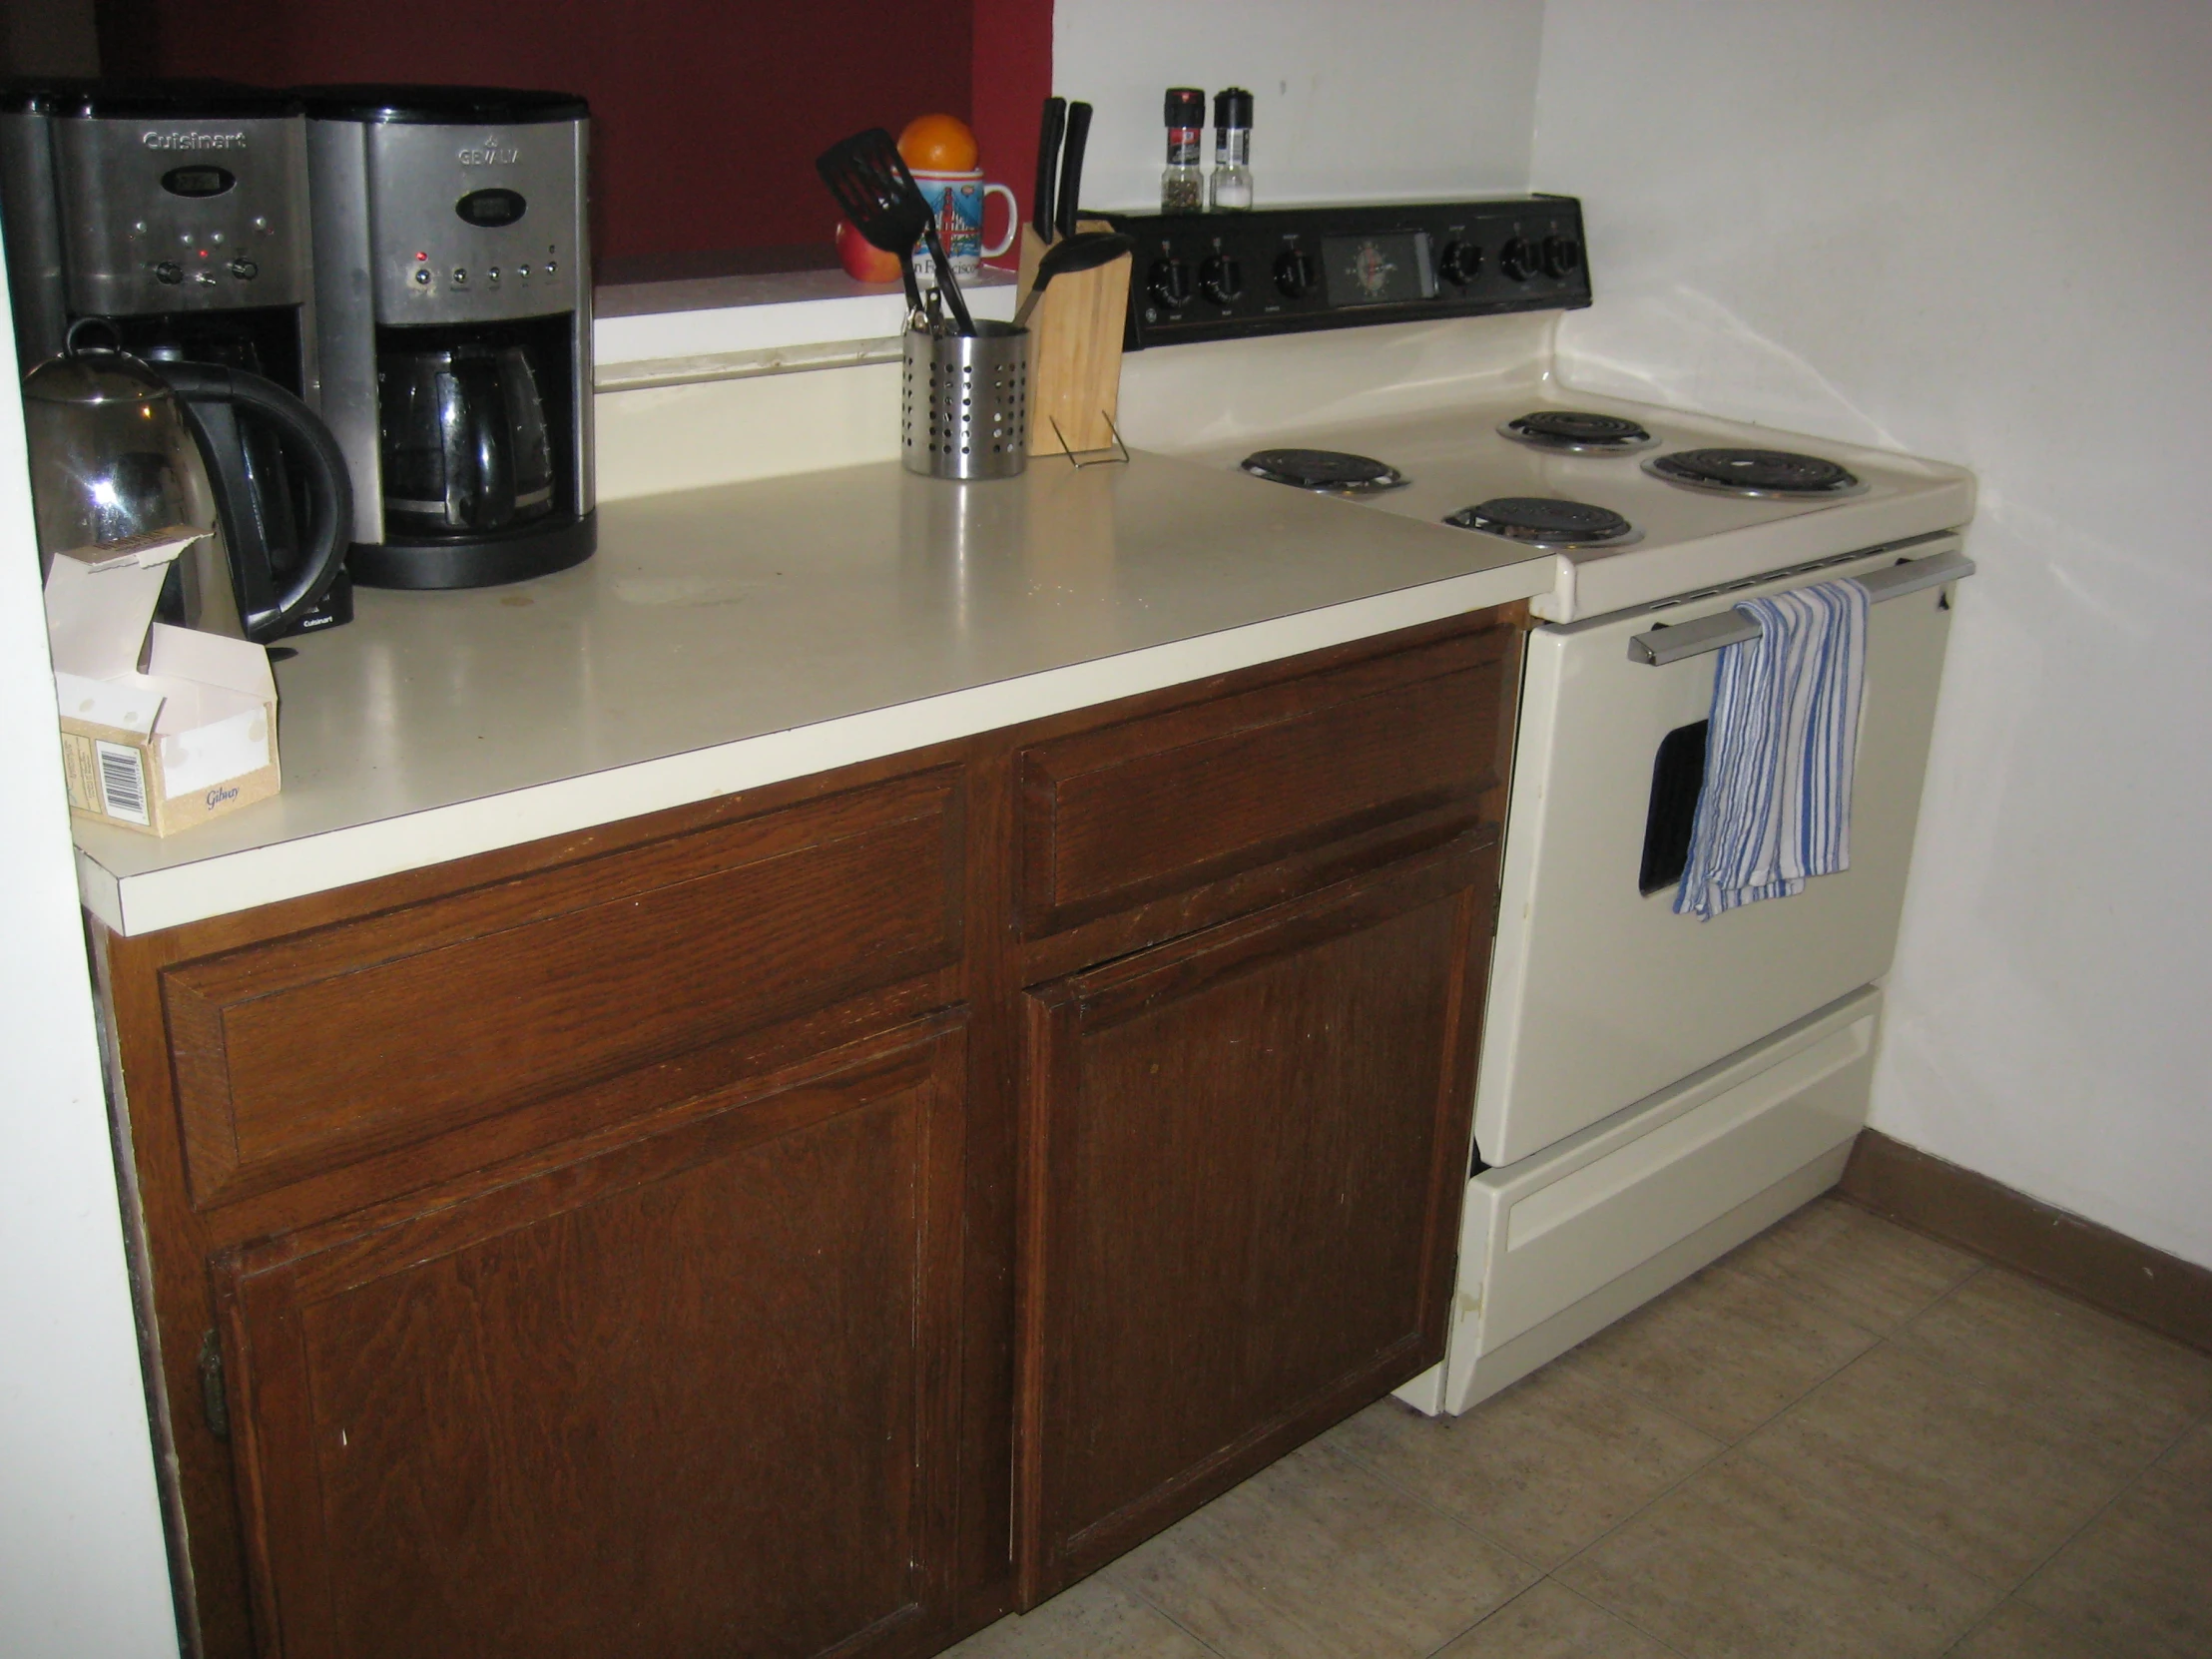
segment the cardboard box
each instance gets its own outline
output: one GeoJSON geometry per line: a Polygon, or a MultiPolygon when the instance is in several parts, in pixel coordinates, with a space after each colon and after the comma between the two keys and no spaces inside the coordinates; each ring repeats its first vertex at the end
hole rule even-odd
{"type": "Polygon", "coordinates": [[[154,623],[153,614],[169,565],[203,533],[181,528],[56,555],[46,583],[45,596],[70,806],[76,816],[156,835],[176,833],[278,794],[280,781],[276,733],[276,689],[266,649],[257,643],[154,623]]]}

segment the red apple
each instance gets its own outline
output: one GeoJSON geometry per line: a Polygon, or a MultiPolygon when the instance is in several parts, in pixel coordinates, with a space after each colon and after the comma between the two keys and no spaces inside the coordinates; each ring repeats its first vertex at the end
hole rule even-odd
{"type": "Polygon", "coordinates": [[[871,283],[896,283],[901,280],[898,256],[875,248],[848,224],[840,220],[835,227],[835,243],[843,269],[855,280],[871,283]]]}

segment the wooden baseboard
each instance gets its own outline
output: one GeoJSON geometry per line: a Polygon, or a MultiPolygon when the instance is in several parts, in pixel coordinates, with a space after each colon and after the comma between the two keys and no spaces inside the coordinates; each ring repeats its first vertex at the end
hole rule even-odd
{"type": "Polygon", "coordinates": [[[2212,1271],[2025,1195],[1988,1178],[1868,1129],[1860,1134],[1839,1188],[1843,1195],[1871,1210],[2069,1293],[2097,1307],[2135,1321],[2201,1351],[2212,1353],[2212,1271]]]}

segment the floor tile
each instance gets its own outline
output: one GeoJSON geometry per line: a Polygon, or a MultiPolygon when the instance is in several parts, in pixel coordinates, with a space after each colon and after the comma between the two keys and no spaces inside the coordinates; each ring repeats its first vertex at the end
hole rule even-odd
{"type": "Polygon", "coordinates": [[[1981,1265],[1975,1257],[1887,1221],[1839,1198],[1827,1197],[1806,1206],[1725,1258],[1728,1266],[1779,1285],[1869,1329],[1886,1334],[1925,1309],[1981,1265]]]}
{"type": "Polygon", "coordinates": [[[1674,1651],[1549,1578],[1521,1594],[1440,1652],[1435,1659],[1671,1659],[1674,1651]]]}
{"type": "Polygon", "coordinates": [[[1722,1449],[1720,1442],[1573,1367],[1547,1367],[1460,1417],[1427,1417],[1391,1398],[1381,1401],[1333,1430],[1331,1443],[1424,1502],[1457,1517],[1542,1569],[1553,1567],[1722,1449]]]}
{"type": "Polygon", "coordinates": [[[1077,1584],[1025,1615],[1010,1615],[946,1652],[944,1659],[1209,1659],[1209,1650],[1141,1600],[1096,1576],[1077,1584]]]}
{"type": "Polygon", "coordinates": [[[2212,1408],[2212,1361],[2141,1327],[2102,1313],[2003,1269],[1986,1269],[1903,1329],[1894,1340],[1918,1354],[2015,1391],[2062,1417],[2070,1428],[2133,1446],[2145,1461],[2212,1408]]]}
{"type": "Polygon", "coordinates": [[[2197,1659],[2212,1653],[2212,1423],[2200,1426],[2079,1534],[2018,1593],[2022,1602],[2104,1642],[2107,1653],[2197,1659]]]}
{"type": "Polygon", "coordinates": [[[1595,1337],[1556,1364],[1583,1370],[1662,1407],[1709,1434],[1731,1441],[1744,1436],[1878,1341],[1873,1334],[1766,1281],[1717,1264],[1595,1337]]]}
{"type": "Polygon", "coordinates": [[[2142,1458],[2124,1445],[2079,1432],[2030,1399],[1887,1344],[1865,1356],[1745,1442],[1746,1451],[1859,1513],[1894,1523],[1955,1563],[2006,1588],[2023,1578],[2142,1470],[2142,1458]]]}
{"type": "Polygon", "coordinates": [[[1946,1654],[1944,1659],[2115,1659],[2102,1637],[2076,1629],[2015,1599],[2006,1601],[1946,1654]]]}
{"type": "Polygon", "coordinates": [[[1229,1659],[1409,1659],[1432,1652],[1539,1577],[1533,1569],[1468,1529],[1398,1491],[1330,1446],[1316,1443],[1285,1458],[1107,1569],[1115,1584],[1140,1596],[1229,1659]]]}
{"type": "Polygon", "coordinates": [[[1849,1654],[1898,1659],[1939,1655],[1999,1598],[1993,1587],[1886,1526],[1851,1513],[1740,1452],[1699,1471],[1559,1571],[1559,1580],[1695,1659],[1836,1659],[1849,1654]]]}

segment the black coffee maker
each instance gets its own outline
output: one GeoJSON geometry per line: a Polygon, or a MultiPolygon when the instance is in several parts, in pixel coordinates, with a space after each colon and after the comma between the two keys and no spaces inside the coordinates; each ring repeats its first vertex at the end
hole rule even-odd
{"type": "MultiPolygon", "coordinates": [[[[0,98],[0,222],[4,222],[19,353],[24,369],[62,353],[72,325],[94,317],[108,324],[102,338],[154,366],[184,394],[216,487],[221,539],[249,588],[293,592],[327,560],[311,527],[329,518],[328,437],[313,420],[320,393],[312,286],[304,122],[296,98],[223,82],[57,82],[12,84],[0,98]],[[284,398],[230,394],[234,377],[241,388],[272,384],[284,398]],[[302,407],[319,443],[292,416],[302,407]]],[[[284,632],[306,633],[351,619],[351,588],[342,571],[315,603],[285,620],[284,632]]],[[[173,579],[158,615],[185,622],[188,598],[173,579]]]]}
{"type": "Polygon", "coordinates": [[[596,544],[591,407],[591,295],[585,220],[588,118],[583,100],[565,94],[480,88],[377,86],[303,88],[312,197],[323,410],[349,461],[356,497],[356,539],[347,563],[356,581],[373,586],[435,589],[490,585],[550,574],[589,558],[596,544]]]}

